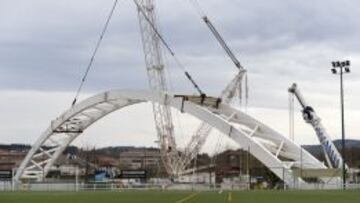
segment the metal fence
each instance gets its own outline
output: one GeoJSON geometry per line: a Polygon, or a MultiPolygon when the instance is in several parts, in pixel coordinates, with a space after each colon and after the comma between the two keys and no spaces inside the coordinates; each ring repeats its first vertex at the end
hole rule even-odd
{"type": "MultiPolygon", "coordinates": [[[[192,190],[199,191],[215,191],[230,190],[234,191],[251,190],[320,190],[337,189],[341,189],[341,185],[330,185],[314,183],[315,184],[307,184],[306,187],[302,186],[297,188],[282,187],[284,186],[280,185],[277,187],[265,187],[258,184],[253,184],[249,185],[248,183],[234,184],[236,183],[225,183],[213,185],[205,184],[174,184],[165,185],[151,184],[147,184],[125,185],[117,183],[87,183],[89,184],[81,183],[77,184],[73,183],[58,183],[60,182],[52,183],[48,182],[44,183],[29,183],[17,184],[14,188],[10,182],[0,182],[0,191],[110,191],[133,190],[186,190],[188,191],[192,190]]],[[[346,187],[349,190],[360,190],[360,184],[347,184],[346,187]]]]}
{"type": "Polygon", "coordinates": [[[11,191],[13,190],[12,186],[12,182],[10,181],[0,181],[0,191],[11,191]]]}

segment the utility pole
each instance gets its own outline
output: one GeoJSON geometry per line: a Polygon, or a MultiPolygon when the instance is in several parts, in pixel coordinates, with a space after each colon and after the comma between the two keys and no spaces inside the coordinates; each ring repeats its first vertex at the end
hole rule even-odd
{"type": "Polygon", "coordinates": [[[344,61],[336,61],[332,62],[332,64],[333,68],[331,70],[333,74],[339,74],[340,76],[340,92],[341,110],[341,114],[342,134],[342,154],[343,158],[342,169],[342,184],[344,191],[346,188],[346,167],[345,163],[346,159],[345,150],[345,128],[344,109],[344,95],[343,78],[343,74],[348,73],[350,73],[350,62],[351,61],[348,60],[344,61]]]}

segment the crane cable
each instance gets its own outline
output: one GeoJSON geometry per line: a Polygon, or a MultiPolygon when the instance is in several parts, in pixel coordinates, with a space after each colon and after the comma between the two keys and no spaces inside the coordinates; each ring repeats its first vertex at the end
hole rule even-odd
{"type": "Polygon", "coordinates": [[[111,20],[112,17],[118,2],[118,0],[114,0],[113,6],[112,7],[107,18],[103,28],[101,32],[98,40],[93,51],[90,59],[87,66],[84,74],[82,78],[79,86],[76,92],[74,99],[72,103],[72,105],[73,107],[76,103],[81,91],[86,80],[90,70],[92,67],[96,55],[104,37],[111,20]]]}
{"type": "Polygon", "coordinates": [[[293,93],[289,92],[289,136],[290,140],[294,141],[295,126],[294,125],[295,121],[294,120],[294,97],[293,93]]]}
{"type": "Polygon", "coordinates": [[[240,63],[238,59],[237,59],[235,55],[229,47],[221,35],[213,24],[210,20],[209,18],[203,10],[197,0],[189,0],[197,12],[198,14],[208,27],[216,39],[220,44],[224,50],[230,58],[236,67],[240,70],[246,69],[240,64],[240,63]]]}
{"type": "Polygon", "coordinates": [[[175,53],[170,46],[166,41],[162,35],[155,26],[145,12],[143,8],[139,4],[137,1],[138,0],[133,0],[139,12],[143,15],[145,19],[149,24],[159,39],[166,49],[174,59],[178,67],[180,67],[189,81],[191,82],[194,87],[199,93],[201,95],[206,95],[200,88],[192,77],[186,69],[185,67],[180,61],[177,57],[175,53]]]}

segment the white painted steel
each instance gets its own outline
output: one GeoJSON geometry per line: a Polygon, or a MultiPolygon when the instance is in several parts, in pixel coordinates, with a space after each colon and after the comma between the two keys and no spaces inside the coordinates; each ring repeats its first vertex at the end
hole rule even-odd
{"type": "MultiPolygon", "coordinates": [[[[179,164],[180,172],[185,173],[186,169],[186,168],[190,163],[198,154],[205,143],[206,140],[210,134],[212,130],[212,127],[208,124],[205,122],[203,122],[199,124],[199,125],[192,136],[189,142],[186,146],[184,150],[184,153],[181,160],[180,159],[179,164]]],[[[236,94],[236,91],[240,91],[240,95],[242,94],[241,89],[241,84],[243,81],[244,76],[247,72],[243,69],[241,69],[238,73],[230,82],[221,93],[220,98],[222,99],[222,103],[225,104],[229,104],[234,98],[236,94]]]]}
{"type": "MultiPolygon", "coordinates": [[[[165,68],[162,55],[160,38],[157,32],[158,32],[157,19],[155,9],[155,4],[153,0],[134,0],[138,7],[138,16],[141,36],[146,67],[149,82],[149,86],[151,90],[160,94],[168,91],[167,81],[165,75],[165,68]]],[[[174,133],[174,129],[170,107],[165,103],[152,103],[155,125],[158,135],[161,157],[167,172],[172,175],[175,175],[179,173],[178,163],[181,156],[177,152],[177,148],[174,133]]]]}
{"type": "Polygon", "coordinates": [[[77,104],[55,119],[33,145],[31,149],[17,171],[15,178],[16,181],[30,178],[38,180],[42,180],[49,171],[50,168],[69,144],[91,125],[100,119],[109,114],[124,107],[144,102],[165,103],[170,106],[189,114],[208,124],[232,139],[245,149],[249,149],[251,154],[254,156],[266,166],[276,175],[287,183],[291,187],[295,187],[295,183],[304,183],[299,177],[295,177],[292,171],[292,167],[299,167],[300,163],[305,168],[327,168],[307,152],[304,150],[301,156],[301,148],[290,140],[254,118],[226,104],[220,104],[218,108],[200,105],[189,100],[185,100],[181,97],[175,97],[170,94],[160,94],[147,91],[113,90],[96,95],[85,100],[77,104]]]}
{"type": "Polygon", "coordinates": [[[338,151],[330,136],[327,132],[325,128],[322,124],[321,119],[316,113],[314,109],[306,102],[299,89],[296,83],[295,83],[289,88],[289,92],[295,95],[302,107],[302,111],[303,117],[305,122],[312,126],[316,134],[321,145],[326,159],[329,167],[332,168],[342,168],[343,159],[341,155],[338,151]]]}

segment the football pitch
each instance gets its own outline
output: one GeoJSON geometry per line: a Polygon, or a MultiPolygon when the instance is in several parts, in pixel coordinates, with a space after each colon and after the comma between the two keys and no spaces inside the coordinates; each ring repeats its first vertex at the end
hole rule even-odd
{"type": "Polygon", "coordinates": [[[226,203],[298,203],[360,203],[360,191],[236,191],[210,192],[158,191],[113,191],[111,192],[0,192],[0,203],[226,203]]]}

